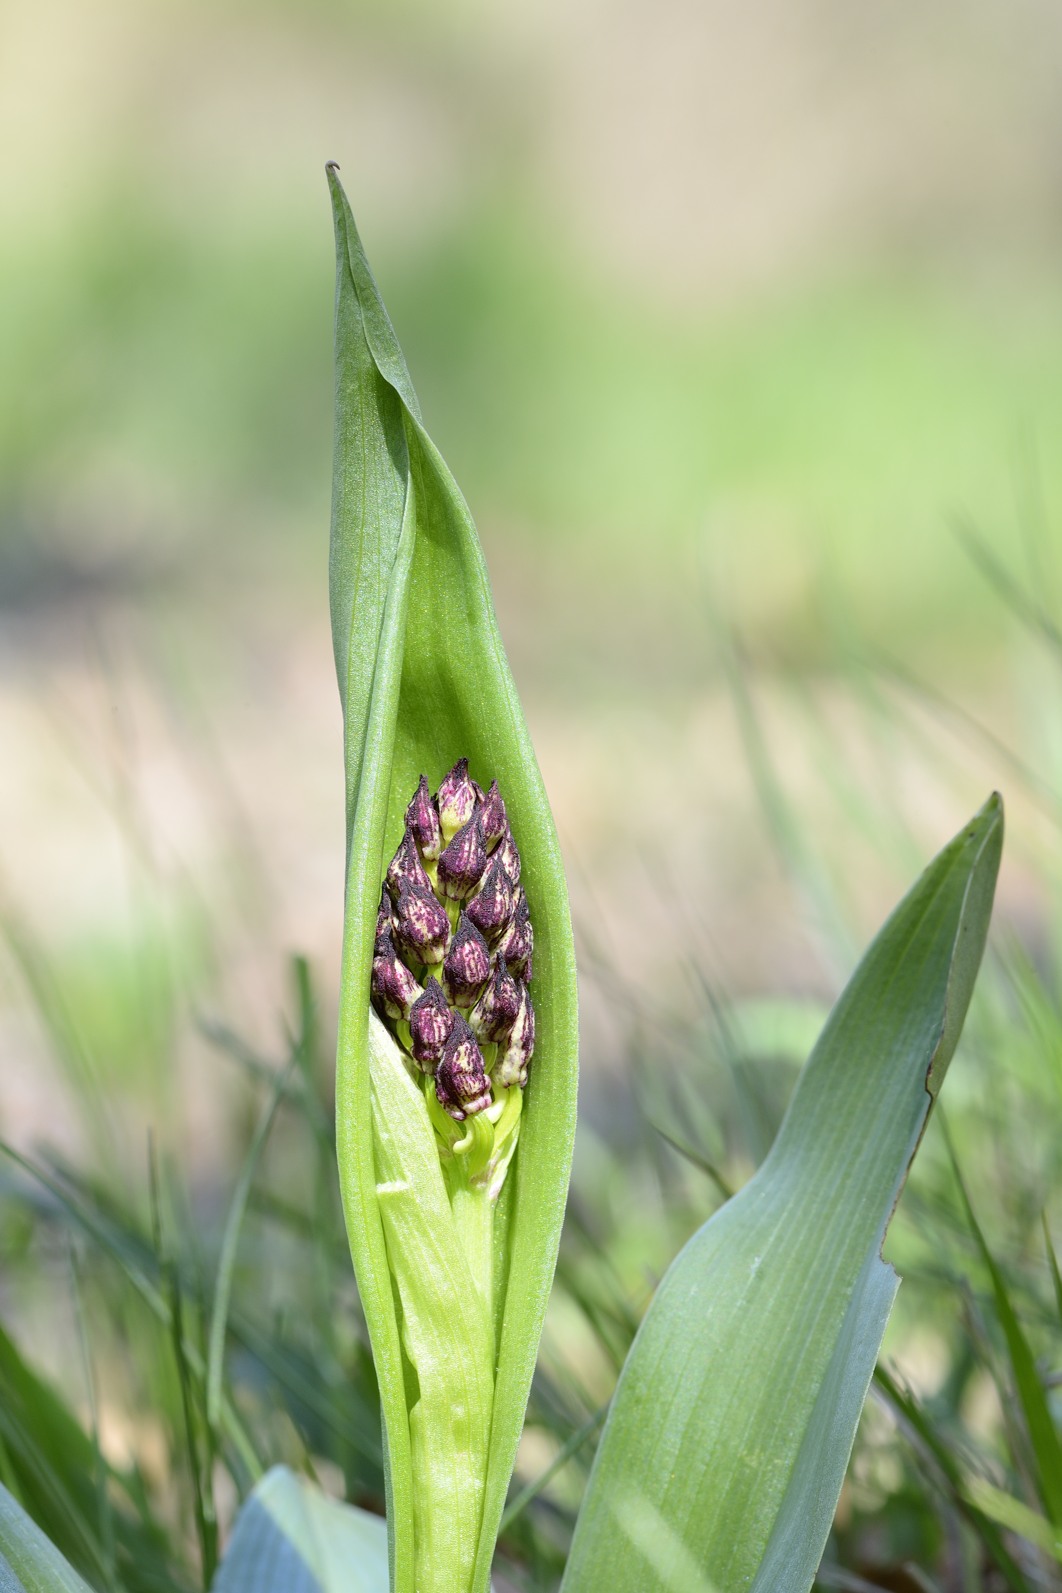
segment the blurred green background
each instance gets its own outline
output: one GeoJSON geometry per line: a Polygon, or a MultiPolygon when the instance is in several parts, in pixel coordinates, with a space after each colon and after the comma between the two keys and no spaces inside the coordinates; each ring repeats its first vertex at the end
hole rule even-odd
{"type": "MultiPolygon", "coordinates": [[[[836,1],[551,5],[45,3],[0,13],[0,369],[0,586],[5,863],[18,906],[50,940],[123,933],[112,830],[138,824],[142,863],[188,865],[215,915],[248,847],[277,914],[252,913],[257,951],[266,936],[334,962],[339,906],[338,718],[329,674],[325,572],[331,438],[331,239],[321,168],[337,158],[435,434],[472,506],[488,551],[503,625],[574,864],[599,881],[614,919],[631,887],[607,891],[619,844],[653,848],[673,810],[692,826],[706,923],[744,910],[750,851],[748,789],[718,646],[732,629],[784,730],[794,722],[787,689],[811,681],[822,704],[844,658],[889,659],[998,725],[1014,719],[1001,605],[956,530],[971,530],[1043,595],[1062,470],[1062,191],[1060,184],[1062,17],[1049,0],[951,0],[858,8],[836,1]],[[617,803],[608,790],[620,773],[647,786],[617,803]]],[[[726,972],[754,984],[784,951],[764,940],[762,917],[726,972]]],[[[907,749],[890,778],[914,784],[915,820],[926,811],[925,773],[907,749]]],[[[822,772],[796,732],[782,757],[822,772]]],[[[854,725],[831,731],[855,767],[854,725]]]]}
{"type": "MultiPolygon", "coordinates": [[[[1058,521],[1062,492],[1062,13],[1052,0],[911,0],[854,7],[843,0],[549,0],[536,6],[397,3],[9,0],[0,10],[0,906],[0,1135],[80,1158],[108,1144],[111,1174],[142,1183],[149,1130],[176,1151],[195,1188],[225,1188],[248,1131],[246,1078],[219,1065],[203,1026],[223,1021],[269,1052],[288,1013],[287,953],[307,954],[330,1030],[342,908],[341,730],[328,635],[327,538],[331,454],[332,243],[323,165],[336,158],[434,434],[469,500],[487,550],[501,621],[568,855],[583,971],[586,1187],[611,1188],[602,1145],[623,1145],[636,1107],[620,1072],[633,1049],[712,1051],[701,1029],[707,991],[736,1003],[737,1050],[793,1059],[861,945],[918,867],[996,784],[1010,803],[1000,923],[1053,993],[1059,893],[1058,521]]],[[[652,1245],[628,1220],[622,1270],[641,1289],[695,1220],[686,1206],[652,1245]]],[[[29,1281],[0,1283],[0,1305],[34,1322],[47,1313],[29,1281]]],[[[751,1164],[792,1076],[786,1069],[747,1148],[751,1164]]],[[[69,1345],[54,1322],[39,1353],[60,1368],[69,1345]]]]}

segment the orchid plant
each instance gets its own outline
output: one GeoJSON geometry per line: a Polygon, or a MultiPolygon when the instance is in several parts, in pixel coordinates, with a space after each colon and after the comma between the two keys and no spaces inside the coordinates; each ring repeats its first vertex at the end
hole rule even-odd
{"type": "MultiPolygon", "coordinates": [[[[335,170],[329,167],[337,246],[335,463],[330,573],[335,656],[345,727],[347,874],[336,1081],[337,1155],[348,1237],[380,1388],[387,1492],[386,1521],[328,1498],[306,1479],[275,1467],[245,1501],[213,1584],[217,1593],[487,1593],[557,1255],[575,1134],[577,1027],[575,960],[564,876],[551,812],[496,623],[483,555],[464,499],[424,427],[412,383],[335,170]]],[[[1002,804],[994,796],[940,853],[886,922],[851,978],[804,1070],[773,1148],[755,1176],[688,1243],[657,1290],[618,1383],[578,1521],[562,1588],[581,1593],[807,1593],[822,1555],[898,1278],[881,1256],[886,1227],[958,1040],[985,943],[1002,843],[1002,804]]],[[[0,1488],[0,1587],[22,1593],[85,1593],[86,1585],[0,1488]]]]}

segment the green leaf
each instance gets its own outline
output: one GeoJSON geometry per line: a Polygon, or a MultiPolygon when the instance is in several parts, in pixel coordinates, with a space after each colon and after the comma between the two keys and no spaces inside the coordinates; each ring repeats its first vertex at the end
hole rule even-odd
{"type": "Polygon", "coordinates": [[[404,809],[422,772],[434,784],[463,755],[477,778],[498,778],[523,860],[522,878],[535,927],[535,1053],[517,1153],[497,1211],[496,1305],[497,1369],[485,1495],[473,1587],[486,1589],[496,1534],[519,1438],[560,1235],[574,1136],[577,1032],[574,958],[564,877],[552,817],[496,624],[483,556],[468,509],[424,427],[404,360],[372,277],[342,187],[330,168],[337,246],[335,463],[330,574],[333,635],[345,726],[348,860],[337,1074],[337,1147],[348,1234],[379,1377],[387,1453],[388,1501],[394,1593],[413,1593],[413,1499],[407,1383],[376,1188],[368,1054],[369,990],[374,928],[384,864],[402,835],[404,809]]]}
{"type": "Polygon", "coordinates": [[[696,1588],[708,1593],[795,1593],[812,1586],[898,1279],[879,1256],[887,1224],[958,1038],[984,947],[1002,844],[1002,807],[995,796],[929,867],[876,937],[829,1019],[807,1063],[771,1152],[754,1178],[694,1236],[669,1270],[643,1323],[619,1382],[579,1519],[564,1584],[565,1593],[659,1593],[696,1588]]]}
{"type": "Polygon", "coordinates": [[[257,1485],[240,1510],[229,1546],[212,1585],[212,1593],[386,1593],[388,1582],[387,1531],[382,1518],[327,1497],[316,1486],[283,1467],[275,1467],[257,1485]]]}
{"type": "Polygon", "coordinates": [[[0,1484],[0,1593],[91,1593],[89,1587],[20,1507],[9,1492],[0,1484]]]}

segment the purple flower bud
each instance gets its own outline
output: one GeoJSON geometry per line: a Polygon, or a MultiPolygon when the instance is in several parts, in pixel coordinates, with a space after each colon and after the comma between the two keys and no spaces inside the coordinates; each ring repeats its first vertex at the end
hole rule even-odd
{"type": "Polygon", "coordinates": [[[507,1038],[517,1018],[521,1003],[521,987],[509,972],[504,958],[499,956],[496,961],[492,978],[468,1016],[470,1026],[481,1042],[497,1043],[507,1038]]]}
{"type": "Polygon", "coordinates": [[[429,976],[423,992],[414,1002],[409,1015],[412,1055],[425,1071],[434,1071],[442,1055],[444,1046],[454,1024],[454,1015],[447,1003],[443,990],[434,976],[429,976]]]}
{"type": "Polygon", "coordinates": [[[385,887],[381,892],[381,899],[378,914],[375,933],[375,944],[378,949],[381,938],[384,934],[390,935],[393,925],[390,899],[385,887]]]}
{"type": "Polygon", "coordinates": [[[412,832],[421,857],[429,860],[437,858],[442,847],[442,837],[439,817],[431,796],[426,776],[422,775],[416,792],[406,811],[406,821],[407,831],[412,832]]]}
{"type": "Polygon", "coordinates": [[[377,938],[372,967],[372,995],[387,1017],[394,1019],[409,1017],[412,1005],[421,993],[420,986],[412,973],[397,955],[390,930],[385,928],[377,938]]]}
{"type": "Polygon", "coordinates": [[[482,1055],[474,1035],[463,1017],[456,1013],[435,1077],[437,1099],[450,1116],[459,1121],[490,1106],[493,1099],[489,1080],[484,1069],[482,1055]]]}
{"type": "Polygon", "coordinates": [[[403,884],[400,889],[394,912],[394,937],[399,949],[421,963],[432,964],[440,962],[444,956],[450,941],[450,925],[447,913],[430,889],[412,888],[403,884]]]}
{"type": "Polygon", "coordinates": [[[474,1004],[490,974],[490,954],[484,937],[463,911],[443,964],[443,987],[449,1000],[454,1006],[467,1008],[474,1004]]]}
{"type": "Polygon", "coordinates": [[[521,979],[529,983],[532,973],[533,931],[525,892],[519,889],[512,922],[501,938],[498,948],[499,954],[504,957],[512,972],[521,979]]]}
{"type": "Polygon", "coordinates": [[[477,788],[468,776],[468,758],[461,758],[443,780],[435,797],[442,831],[443,839],[447,841],[471,819],[477,803],[477,788]]]}
{"type": "Polygon", "coordinates": [[[487,795],[483,798],[478,811],[483,825],[485,840],[488,852],[492,851],[508,830],[508,823],[505,805],[500,793],[497,780],[493,780],[487,795]]]}
{"type": "Polygon", "coordinates": [[[403,888],[431,893],[432,887],[421,859],[413,833],[407,825],[402,840],[387,870],[386,883],[395,901],[403,888]]]}
{"type": "Polygon", "coordinates": [[[521,871],[520,856],[510,829],[507,827],[494,853],[495,857],[501,861],[514,887],[519,884],[521,871]]]}
{"type": "Polygon", "coordinates": [[[508,927],[512,919],[516,902],[516,892],[500,859],[494,858],[489,863],[478,890],[468,903],[466,910],[467,916],[490,944],[495,943],[508,927]]]}
{"type": "Polygon", "coordinates": [[[438,874],[440,889],[445,896],[457,900],[465,900],[476,888],[487,864],[487,857],[482,825],[477,815],[456,834],[441,854],[438,861],[438,874]]]}
{"type": "Polygon", "coordinates": [[[528,1065],[533,1052],[535,1036],[534,1012],[527,985],[520,985],[520,1005],[507,1041],[500,1052],[491,1076],[500,1087],[507,1088],[517,1085],[522,1088],[527,1082],[528,1065]]]}

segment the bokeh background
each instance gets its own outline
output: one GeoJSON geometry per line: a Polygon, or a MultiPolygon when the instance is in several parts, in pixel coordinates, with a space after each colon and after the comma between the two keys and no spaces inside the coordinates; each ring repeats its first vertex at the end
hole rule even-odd
{"type": "MultiPolygon", "coordinates": [[[[469,499],[488,555],[501,624],[562,833],[583,960],[585,1125],[579,1163],[591,1184],[639,1108],[625,1069],[634,1007],[643,1050],[674,1020],[709,1050],[700,1015],[724,994],[737,1032],[766,1055],[798,1054],[861,944],[916,870],[994,785],[1007,794],[1012,827],[1001,889],[1001,931],[1048,968],[1058,908],[1057,528],[1062,489],[1062,13],[1052,0],[753,0],[545,0],[533,6],[417,1],[7,0],[0,10],[0,874],[0,1135],[78,1158],[105,1122],[142,1173],[149,1130],[171,1146],[208,1207],[247,1131],[247,1078],[218,1060],[208,1030],[223,1023],[269,1054],[290,1015],[289,953],[309,959],[327,1031],[333,1017],[342,906],[341,733],[327,610],[333,250],[323,167],[336,158],[436,439],[469,499]]],[[[34,1320],[33,1288],[23,1281],[6,1306],[34,1320]]],[[[63,1333],[39,1350],[61,1372],[63,1333]]]]}

